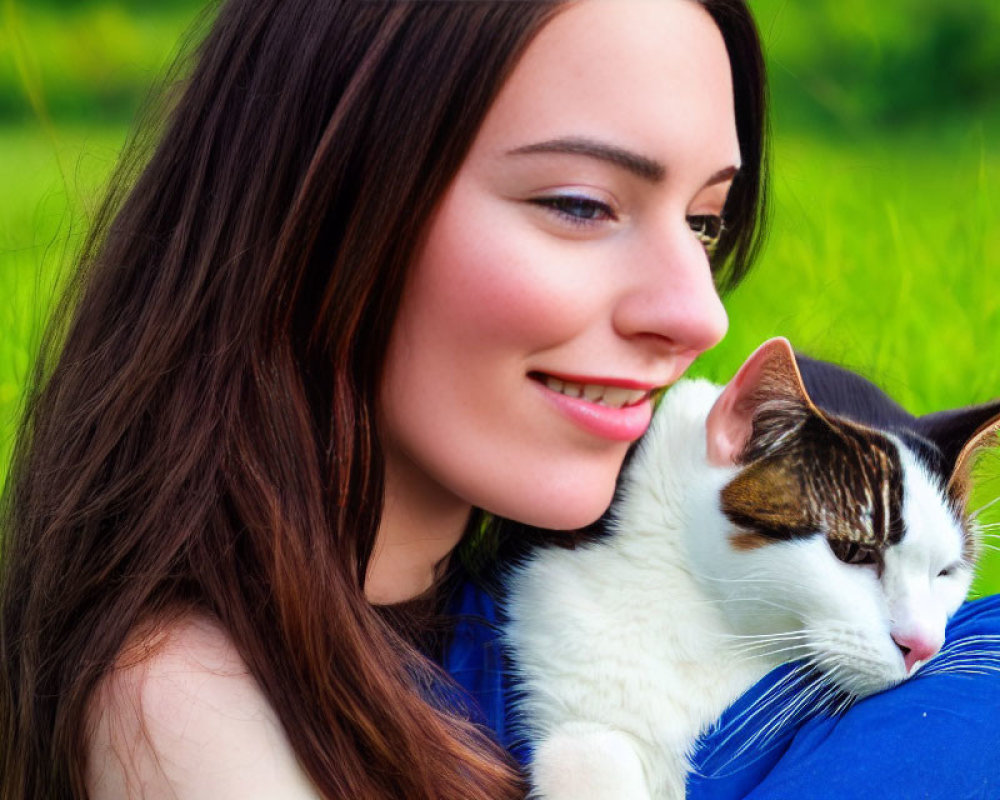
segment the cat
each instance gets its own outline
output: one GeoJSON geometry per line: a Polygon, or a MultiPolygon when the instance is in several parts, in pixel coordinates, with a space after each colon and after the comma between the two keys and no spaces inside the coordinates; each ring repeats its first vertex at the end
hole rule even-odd
{"type": "Polygon", "coordinates": [[[740,695],[780,663],[801,659],[846,702],[886,689],[908,678],[941,649],[946,622],[968,595],[977,549],[976,522],[966,507],[975,454],[995,443],[1000,425],[1000,403],[916,419],[862,378],[834,366],[795,355],[786,339],[773,339],[760,346],[725,388],[700,380],[681,380],[667,393],[624,472],[603,536],[571,549],[549,547],[536,550],[509,574],[504,637],[514,669],[520,716],[533,750],[529,771],[534,797],[549,800],[669,800],[684,797],[689,760],[699,735],[740,695]]]}

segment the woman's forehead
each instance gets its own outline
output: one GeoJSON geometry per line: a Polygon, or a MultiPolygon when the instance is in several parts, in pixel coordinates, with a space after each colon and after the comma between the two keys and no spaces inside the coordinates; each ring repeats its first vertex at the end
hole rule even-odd
{"type": "Polygon", "coordinates": [[[583,139],[605,142],[672,167],[702,156],[712,165],[711,172],[739,161],[730,67],[724,40],[708,13],[690,0],[587,0],[567,6],[547,24],[524,53],[486,118],[473,149],[494,157],[549,141],[583,139]]]}

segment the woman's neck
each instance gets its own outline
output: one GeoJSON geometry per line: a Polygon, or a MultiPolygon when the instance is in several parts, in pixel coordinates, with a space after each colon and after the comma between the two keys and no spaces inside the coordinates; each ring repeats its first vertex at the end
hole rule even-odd
{"type": "Polygon", "coordinates": [[[447,565],[448,557],[463,535],[471,512],[470,505],[427,478],[426,474],[397,452],[387,458],[384,507],[380,526],[365,582],[365,595],[372,604],[394,604],[417,597],[431,587],[447,565]]]}

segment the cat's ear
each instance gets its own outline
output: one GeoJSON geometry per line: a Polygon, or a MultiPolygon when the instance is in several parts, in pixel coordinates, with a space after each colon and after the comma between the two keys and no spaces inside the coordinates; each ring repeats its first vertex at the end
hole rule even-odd
{"type": "Polygon", "coordinates": [[[944,456],[946,464],[946,473],[950,475],[948,490],[951,497],[964,508],[972,483],[972,473],[977,457],[985,450],[1000,446],[1000,399],[989,403],[972,407],[940,412],[922,417],[917,421],[921,433],[936,444],[944,456]]]}
{"type": "Polygon", "coordinates": [[[990,403],[966,408],[938,412],[920,417],[916,423],[918,431],[937,446],[944,456],[948,471],[952,473],[958,464],[960,455],[979,434],[1000,420],[1000,398],[990,403]]]}
{"type": "Polygon", "coordinates": [[[787,339],[778,337],[765,342],[751,355],[724,389],[710,411],[706,424],[707,460],[716,467],[733,465],[745,448],[754,430],[754,421],[761,404],[778,402],[795,416],[813,408],[802,381],[791,345],[787,339]]]}

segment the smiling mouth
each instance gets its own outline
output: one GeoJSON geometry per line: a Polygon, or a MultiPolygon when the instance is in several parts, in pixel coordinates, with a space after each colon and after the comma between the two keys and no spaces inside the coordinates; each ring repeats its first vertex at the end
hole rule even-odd
{"type": "Polygon", "coordinates": [[[624,408],[640,404],[649,398],[652,392],[648,390],[627,388],[600,384],[580,383],[562,380],[542,373],[532,373],[528,376],[541,383],[551,390],[569,397],[582,399],[595,404],[611,408],[624,408]]]}

